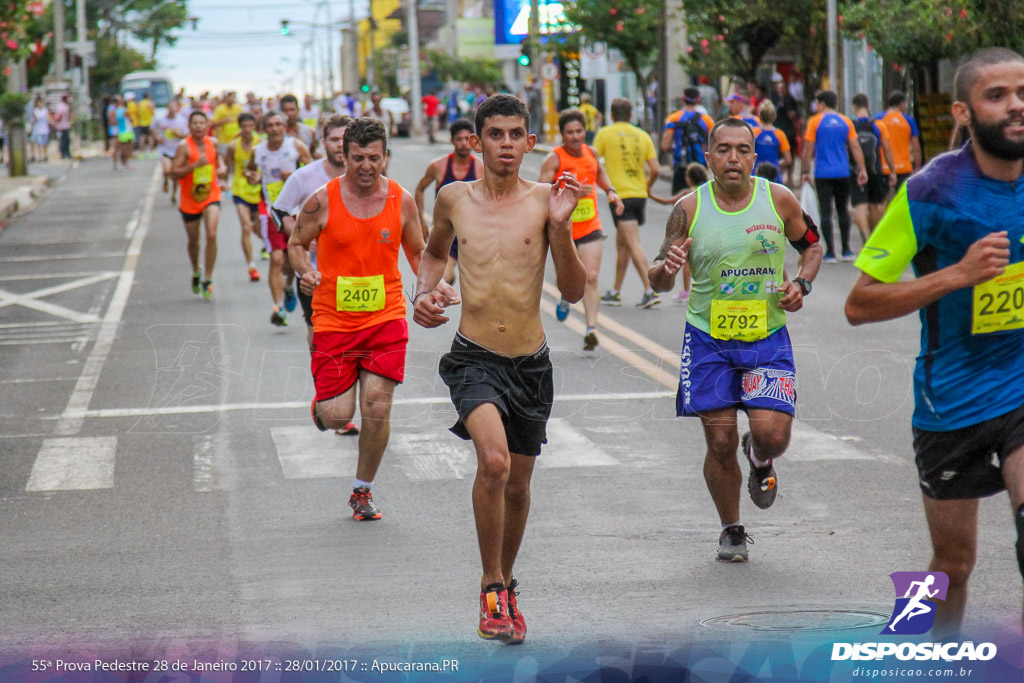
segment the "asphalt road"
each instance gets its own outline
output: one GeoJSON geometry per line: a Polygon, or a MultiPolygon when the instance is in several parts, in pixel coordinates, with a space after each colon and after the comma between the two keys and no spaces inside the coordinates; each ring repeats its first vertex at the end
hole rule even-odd
{"type": "MultiPolygon", "coordinates": [[[[532,513],[516,570],[530,631],[525,647],[509,649],[475,637],[479,564],[469,495],[476,464],[470,448],[447,431],[455,416],[435,368],[457,327],[457,310],[446,329],[424,330],[411,324],[408,380],[397,392],[391,443],[373,490],[384,520],[355,524],[346,505],[355,461],[355,439],[318,433],[307,416],[313,390],[299,315],[287,329],[271,327],[269,289],[247,280],[233,207],[224,202],[213,301],[191,294],[184,235],[177,211],[160,190],[154,161],[138,161],[134,172],[114,172],[103,158],[77,164],[38,209],[0,232],[0,587],[0,648],[20,667],[31,653],[215,660],[247,652],[259,656],[386,656],[409,661],[447,657],[470,659],[497,677],[525,678],[548,663],[574,661],[574,653],[606,652],[605,665],[663,657],[682,648],[735,662],[738,649],[757,642],[796,641],[811,627],[874,625],[858,633],[877,634],[892,607],[891,571],[926,570],[930,553],[911,450],[911,372],[920,337],[916,317],[853,329],[841,310],[856,273],[851,264],[824,266],[804,309],[790,317],[798,368],[799,406],[792,447],[779,463],[780,498],[770,511],[759,511],[744,497],[742,518],[755,542],[746,566],[715,563],[719,525],[702,477],[703,439],[698,421],[674,418],[674,394],[685,309],[668,301],[648,311],[635,308],[642,291],[635,272],[628,273],[621,308],[602,308],[599,350],[582,353],[582,308],[561,325],[554,319],[554,284],[546,289],[543,305],[559,400],[534,480],[532,513]],[[753,617],[705,623],[717,616],[767,613],[767,628],[753,617]]],[[[1005,495],[982,502],[980,549],[968,610],[967,629],[1019,634],[1019,577],[1013,554],[1014,533],[1005,495]]],[[[390,166],[394,178],[411,190],[429,161],[448,149],[400,139],[390,166]]],[[[642,236],[649,258],[659,250],[669,209],[651,203],[642,236]]],[[[601,290],[612,283],[614,245],[605,243],[601,290]]],[[[523,176],[535,179],[543,157],[534,153],[524,164],[523,176]]],[[[612,231],[606,206],[601,221],[612,231]]]]}

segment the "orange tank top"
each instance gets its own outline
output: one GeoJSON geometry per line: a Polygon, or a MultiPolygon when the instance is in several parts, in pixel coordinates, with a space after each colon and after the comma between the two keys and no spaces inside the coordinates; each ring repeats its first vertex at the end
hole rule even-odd
{"type": "Polygon", "coordinates": [[[559,168],[556,175],[566,171],[572,172],[578,179],[581,185],[591,185],[595,190],[589,195],[580,197],[577,207],[572,215],[573,225],[572,239],[577,240],[601,228],[596,203],[596,185],[599,167],[597,158],[588,145],[583,145],[583,154],[580,158],[570,154],[561,146],[555,148],[554,153],[559,157],[559,168]]]}
{"type": "Polygon", "coordinates": [[[388,179],[388,196],[382,211],[371,218],[357,218],[348,211],[343,202],[339,177],[327,182],[326,191],[329,202],[329,215],[325,226],[317,238],[317,261],[321,276],[321,283],[313,292],[313,323],[315,331],[355,332],[387,322],[406,318],[406,304],[398,262],[399,249],[402,241],[401,203],[403,190],[396,181],[388,179]]]}
{"type": "MultiPolygon", "coordinates": [[[[214,159],[214,164],[207,164],[188,173],[179,179],[180,190],[179,208],[181,212],[189,214],[200,214],[206,206],[213,202],[221,200],[221,190],[216,177],[216,169],[217,149],[213,138],[207,137],[204,140],[207,159],[214,159]]],[[[189,164],[195,163],[200,157],[198,148],[192,136],[186,138],[189,150],[189,164]]]]}

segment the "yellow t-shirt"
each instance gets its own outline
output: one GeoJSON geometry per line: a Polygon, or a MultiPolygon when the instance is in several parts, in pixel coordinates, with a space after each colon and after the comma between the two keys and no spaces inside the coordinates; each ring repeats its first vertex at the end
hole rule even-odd
{"type": "Polygon", "coordinates": [[[129,100],[126,105],[126,109],[127,115],[130,120],[133,127],[139,125],[138,112],[138,104],[133,100],[129,100]]]}
{"type": "Polygon", "coordinates": [[[606,171],[618,195],[623,198],[648,198],[647,185],[647,162],[657,156],[651,136],[642,129],[625,122],[616,122],[600,129],[595,137],[594,146],[600,156],[604,158],[606,171]]]}
{"type": "Polygon", "coordinates": [[[138,125],[141,127],[150,127],[153,121],[155,108],[152,100],[144,99],[138,104],[138,125]]]}
{"type": "Polygon", "coordinates": [[[596,131],[596,119],[600,111],[593,105],[588,103],[579,105],[579,109],[585,118],[585,127],[586,131],[591,132],[596,131]]]}
{"type": "Polygon", "coordinates": [[[214,109],[213,121],[216,123],[224,121],[225,123],[217,128],[216,135],[218,142],[223,143],[229,143],[235,139],[239,133],[238,117],[242,112],[242,107],[237,103],[230,107],[224,104],[220,104],[214,109]]]}

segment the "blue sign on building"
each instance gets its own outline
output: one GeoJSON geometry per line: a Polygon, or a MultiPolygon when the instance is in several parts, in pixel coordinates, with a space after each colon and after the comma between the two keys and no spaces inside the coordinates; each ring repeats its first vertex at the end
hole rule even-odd
{"type": "MultiPolygon", "coordinates": [[[[495,44],[519,44],[528,36],[531,0],[494,0],[495,28],[495,44]]],[[[542,36],[559,33],[572,33],[578,31],[579,27],[569,22],[565,15],[563,3],[539,0],[539,13],[540,17],[539,30],[542,36]]]]}

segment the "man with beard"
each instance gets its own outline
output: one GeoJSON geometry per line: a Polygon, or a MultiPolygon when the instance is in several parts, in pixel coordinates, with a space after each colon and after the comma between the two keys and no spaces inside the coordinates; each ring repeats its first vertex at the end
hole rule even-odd
{"type": "Polygon", "coordinates": [[[286,118],[285,134],[301,141],[308,149],[313,158],[319,158],[317,148],[318,142],[315,128],[308,125],[300,120],[300,109],[297,98],[293,95],[289,94],[282,97],[280,101],[280,111],[286,118]]]}
{"type": "Polygon", "coordinates": [[[821,264],[821,249],[815,231],[808,225],[797,199],[788,188],[751,175],[756,156],[754,131],[745,121],[731,117],[719,121],[710,132],[706,157],[713,179],[677,202],[668,220],[663,245],[648,273],[654,291],[671,291],[677,273],[689,262],[692,274],[692,289],[686,314],[676,415],[700,417],[707,445],[703,473],[721,522],[717,561],[746,562],[748,537],[739,517],[742,474],[736,455],[739,445],[749,465],[748,492],[755,505],[764,510],[774,504],[778,489],[773,459],[782,456],[789,444],[796,399],[794,352],[786,324],[786,313],[800,310],[821,264]],[[800,253],[796,277],[787,281],[784,270],[785,239],[800,253]],[[750,430],[740,438],[737,423],[738,410],[748,413],[750,430]]]}
{"type": "MultiPolygon", "coordinates": [[[[424,211],[424,193],[427,187],[435,183],[435,197],[446,184],[463,181],[470,182],[483,176],[483,165],[481,160],[472,154],[471,138],[473,134],[473,123],[466,119],[458,119],[450,127],[451,141],[454,149],[453,153],[439,158],[431,162],[415,190],[414,197],[421,216],[421,222],[426,231],[429,224],[424,211]]],[[[454,283],[458,254],[458,244],[453,241],[444,275],[444,280],[450,284],[454,283]]]]}
{"type": "Polygon", "coordinates": [[[852,324],[890,320],[920,310],[922,348],[914,375],[915,409],[912,422],[919,479],[933,550],[929,570],[948,574],[948,596],[938,605],[934,638],[954,636],[960,629],[965,607],[968,581],[977,555],[978,499],[1007,489],[1017,525],[1017,560],[1024,575],[1024,365],[1020,362],[1024,340],[1024,168],[1024,57],[1006,48],[986,48],[975,53],[957,70],[952,113],[958,125],[969,128],[973,139],[962,148],[937,157],[904,184],[855,264],[863,272],[846,301],[846,316],[852,324]],[[912,262],[917,279],[900,282],[901,275],[912,262]]]}

